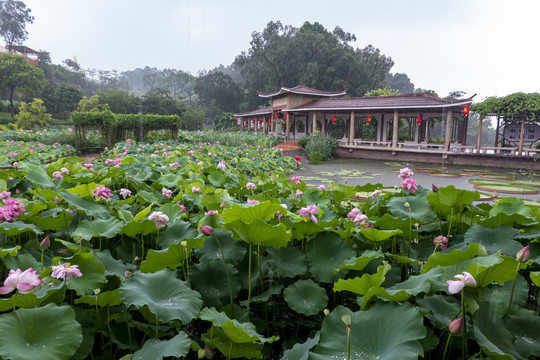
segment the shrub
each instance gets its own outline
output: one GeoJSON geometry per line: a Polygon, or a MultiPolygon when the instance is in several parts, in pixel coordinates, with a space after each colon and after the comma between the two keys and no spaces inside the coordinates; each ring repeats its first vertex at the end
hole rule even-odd
{"type": "Polygon", "coordinates": [[[305,149],[306,146],[310,138],[310,136],[305,136],[301,138],[297,141],[298,146],[305,149]]]}
{"type": "Polygon", "coordinates": [[[316,162],[320,157],[320,161],[328,160],[333,158],[334,153],[338,146],[338,141],[330,135],[317,132],[310,136],[305,147],[305,151],[308,158],[313,162],[312,158],[313,156],[316,162]]]}
{"type": "Polygon", "coordinates": [[[52,116],[46,113],[46,109],[43,104],[43,100],[34,98],[32,102],[30,103],[21,102],[19,110],[19,114],[15,115],[17,120],[16,125],[19,128],[26,129],[30,129],[39,127],[41,128],[46,127],[48,122],[52,116]]]}
{"type": "Polygon", "coordinates": [[[237,130],[238,126],[236,122],[232,113],[228,112],[222,112],[222,113],[216,116],[213,121],[214,129],[217,130],[237,130]]]}

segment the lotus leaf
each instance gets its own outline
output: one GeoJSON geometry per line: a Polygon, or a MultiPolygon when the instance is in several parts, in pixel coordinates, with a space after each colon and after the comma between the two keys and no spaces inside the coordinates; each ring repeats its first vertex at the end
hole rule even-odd
{"type": "Polygon", "coordinates": [[[328,297],[325,289],[319,286],[309,279],[307,280],[300,280],[289,286],[284,291],[284,298],[290,308],[300,314],[308,316],[315,315],[324,309],[328,303],[328,297]]]}

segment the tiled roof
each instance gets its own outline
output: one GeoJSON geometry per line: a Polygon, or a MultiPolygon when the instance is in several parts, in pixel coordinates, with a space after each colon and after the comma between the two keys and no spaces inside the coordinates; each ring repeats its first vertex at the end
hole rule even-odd
{"type": "Polygon", "coordinates": [[[301,84],[292,88],[281,87],[279,91],[275,93],[259,93],[259,97],[272,97],[280,95],[287,93],[291,93],[305,95],[311,95],[324,97],[328,97],[341,96],[346,94],[346,90],[334,92],[323,91],[311,88],[301,84]]]}
{"type": "Polygon", "coordinates": [[[284,110],[285,111],[343,110],[380,110],[393,109],[397,110],[404,109],[435,109],[459,107],[472,104],[472,98],[464,99],[453,102],[434,97],[424,93],[414,93],[410,94],[391,96],[383,96],[371,97],[318,99],[298,107],[284,110]]]}
{"type": "Polygon", "coordinates": [[[232,115],[241,117],[244,116],[255,116],[271,114],[273,110],[271,106],[267,107],[266,107],[253,110],[248,112],[242,113],[235,113],[232,115]]]}

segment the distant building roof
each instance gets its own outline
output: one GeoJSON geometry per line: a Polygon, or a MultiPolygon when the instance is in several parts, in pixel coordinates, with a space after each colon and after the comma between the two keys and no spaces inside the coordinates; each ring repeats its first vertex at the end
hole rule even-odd
{"type": "Polygon", "coordinates": [[[409,109],[436,109],[457,107],[472,104],[472,98],[450,101],[431,96],[425,93],[412,93],[403,95],[385,96],[367,97],[319,99],[294,108],[284,109],[285,112],[300,111],[348,110],[383,110],[394,109],[398,110],[409,109]]]}
{"type": "Polygon", "coordinates": [[[308,95],[325,97],[329,97],[342,96],[346,94],[346,90],[334,92],[323,91],[311,88],[301,84],[292,88],[282,87],[278,92],[272,93],[259,93],[259,97],[273,97],[284,94],[289,93],[304,95],[308,95]]]}

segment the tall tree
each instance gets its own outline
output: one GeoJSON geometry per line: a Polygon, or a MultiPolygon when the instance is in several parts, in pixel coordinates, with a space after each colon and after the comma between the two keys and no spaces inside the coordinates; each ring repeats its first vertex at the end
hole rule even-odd
{"type": "Polygon", "coordinates": [[[52,98],[50,102],[52,102],[49,107],[52,111],[55,116],[62,119],[67,119],[70,113],[76,109],[79,102],[84,96],[84,92],[80,89],[70,84],[63,83],[58,85],[54,91],[52,98]]]}
{"type": "Polygon", "coordinates": [[[8,51],[12,50],[13,45],[20,45],[23,41],[27,39],[28,33],[26,29],[26,23],[33,23],[34,17],[30,15],[31,10],[26,8],[26,6],[22,1],[12,0],[6,0],[1,3],[0,18],[0,35],[2,35],[7,45],[8,51]]]}
{"type": "Polygon", "coordinates": [[[242,96],[241,87],[233,81],[231,77],[220,72],[215,72],[204,76],[198,79],[195,90],[201,101],[205,103],[206,106],[215,105],[217,113],[238,111],[242,96]]]}
{"type": "Polygon", "coordinates": [[[7,53],[0,53],[0,87],[8,88],[12,118],[14,115],[14,111],[13,100],[16,90],[28,95],[37,90],[43,85],[44,75],[43,71],[39,68],[29,63],[23,56],[7,53]]]}
{"type": "Polygon", "coordinates": [[[402,73],[397,73],[393,74],[388,72],[385,77],[385,82],[390,89],[398,91],[403,94],[414,93],[414,85],[406,74],[402,73]]]}

